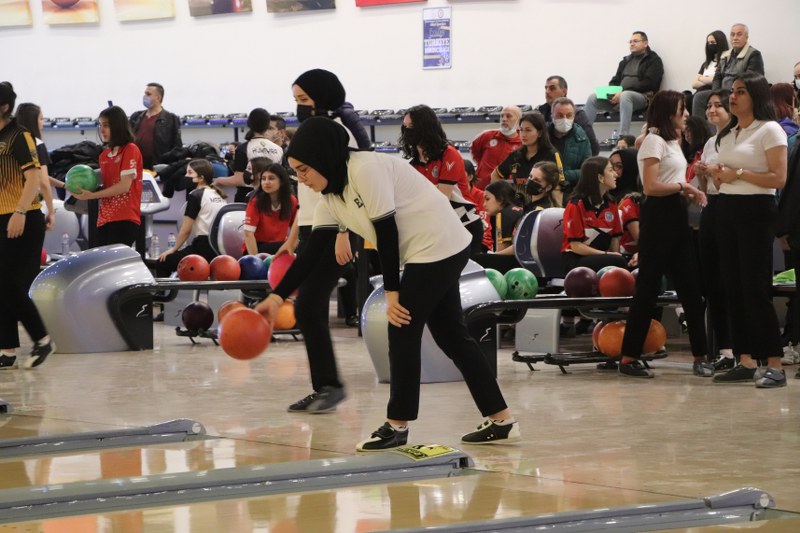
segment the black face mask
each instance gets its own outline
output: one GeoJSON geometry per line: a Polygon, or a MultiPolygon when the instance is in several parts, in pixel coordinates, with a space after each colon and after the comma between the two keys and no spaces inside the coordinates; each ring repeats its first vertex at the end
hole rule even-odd
{"type": "Polygon", "coordinates": [[[253,177],[252,172],[245,170],[243,173],[243,180],[246,185],[252,185],[253,181],[253,177]]]}
{"type": "Polygon", "coordinates": [[[535,196],[541,194],[544,190],[542,186],[537,182],[533,180],[528,180],[526,184],[526,193],[530,196],[535,196]]]}
{"type": "Polygon", "coordinates": [[[314,115],[314,108],[313,106],[297,104],[296,115],[298,119],[301,123],[314,115]]]}
{"type": "Polygon", "coordinates": [[[706,45],[706,55],[708,56],[712,56],[716,54],[717,50],[717,45],[708,43],[706,45]]]}
{"type": "Polygon", "coordinates": [[[421,142],[421,136],[418,131],[414,128],[408,128],[405,126],[401,126],[401,134],[404,142],[408,143],[409,145],[416,146],[421,142]]]}

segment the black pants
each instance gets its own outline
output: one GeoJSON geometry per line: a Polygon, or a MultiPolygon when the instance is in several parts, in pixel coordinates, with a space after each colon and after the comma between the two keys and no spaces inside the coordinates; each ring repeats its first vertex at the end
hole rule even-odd
{"type": "Polygon", "coordinates": [[[472,396],[482,415],[486,416],[499,412],[507,407],[492,370],[475,339],[468,332],[463,316],[459,284],[460,275],[468,260],[470,249],[466,248],[462,252],[443,260],[432,263],[405,265],[399,291],[399,303],[408,310],[412,318],[410,324],[400,327],[388,325],[390,372],[390,397],[387,409],[387,418],[398,420],[415,420],[418,416],[421,370],[421,342],[424,326],[427,325],[436,343],[453,362],[462,374],[472,396]]]}
{"type": "Polygon", "coordinates": [[[704,294],[710,316],[717,347],[723,349],[728,349],[732,348],[731,332],[725,283],[721,273],[721,251],[717,236],[719,231],[718,195],[708,195],[708,205],[703,208],[701,213],[699,233],[699,255],[704,294]]]}
{"type": "Polygon", "coordinates": [[[579,266],[584,266],[596,271],[608,266],[614,266],[623,268],[627,268],[627,260],[624,256],[613,254],[580,255],[573,252],[565,252],[563,255],[564,259],[565,269],[567,272],[579,266]]]}
{"type": "MultiPolygon", "coordinates": [[[[279,242],[257,242],[257,249],[258,253],[275,254],[278,250],[284,243],[284,240],[279,242]]],[[[247,253],[245,250],[245,254],[247,253]]]]}
{"type": "Polygon", "coordinates": [[[472,240],[470,244],[470,257],[473,257],[484,252],[483,242],[484,230],[482,219],[478,219],[463,226],[468,230],[472,237],[472,240]]]}
{"type": "Polygon", "coordinates": [[[17,322],[21,323],[33,341],[38,341],[48,334],[37,309],[28,294],[31,284],[40,271],[41,254],[45,231],[45,218],[40,210],[31,210],[26,213],[23,235],[9,240],[7,236],[7,228],[11,215],[0,215],[0,278],[3,286],[0,299],[0,348],[16,348],[20,346],[17,322]]]}
{"type": "Polygon", "coordinates": [[[194,238],[189,245],[167,256],[163,262],[158,262],[156,269],[156,276],[161,278],[170,276],[172,272],[176,271],[179,262],[185,257],[191,254],[196,254],[202,256],[209,262],[217,255],[211,247],[208,236],[199,236],[194,238]]]}
{"type": "Polygon", "coordinates": [[[778,321],[772,302],[772,251],[777,210],[774,195],[731,195],[721,194],[718,201],[719,229],[717,236],[721,253],[721,273],[728,299],[732,332],[733,350],[736,354],[750,354],[754,360],[782,356],[778,321]]]}
{"type": "Polygon", "coordinates": [[[101,246],[115,244],[121,244],[129,246],[133,245],[136,241],[140,230],[140,225],[130,221],[118,221],[107,223],[97,228],[97,246],[101,246]]]}
{"type": "Polygon", "coordinates": [[[662,277],[666,272],[672,280],[685,313],[692,354],[697,357],[707,355],[707,342],[704,317],[705,306],[702,299],[700,274],[692,241],[691,229],[688,223],[687,207],[679,194],[664,197],[649,197],[642,203],[640,215],[639,270],[633,303],[628,314],[622,348],[622,356],[637,358],[641,356],[643,346],[656,305],[656,300],[660,290],[662,277]]]}

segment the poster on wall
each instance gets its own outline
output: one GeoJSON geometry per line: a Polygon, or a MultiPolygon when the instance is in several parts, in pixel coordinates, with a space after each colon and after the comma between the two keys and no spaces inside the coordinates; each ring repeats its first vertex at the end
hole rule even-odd
{"type": "Polygon", "coordinates": [[[194,17],[238,13],[252,12],[252,5],[251,0],[189,0],[190,15],[194,17]]]}
{"type": "Polygon", "coordinates": [[[29,4],[27,0],[0,0],[0,27],[28,26],[32,26],[32,18],[29,4]]]}
{"type": "Polygon", "coordinates": [[[279,13],[296,12],[316,10],[335,9],[335,0],[267,0],[267,10],[271,13],[279,13]]]}
{"type": "Polygon", "coordinates": [[[175,18],[174,0],[114,0],[116,14],[118,21],[130,21],[175,18]]]}
{"type": "Polygon", "coordinates": [[[397,4],[406,3],[421,2],[428,1],[426,0],[356,0],[356,6],[361,7],[382,5],[397,4]]]}
{"type": "Polygon", "coordinates": [[[423,8],[423,69],[446,69],[451,68],[451,48],[452,12],[450,7],[423,8]]]}
{"type": "Polygon", "coordinates": [[[99,22],[99,14],[97,0],[42,0],[44,19],[45,23],[51,25],[74,24],[95,23],[99,22]]]}

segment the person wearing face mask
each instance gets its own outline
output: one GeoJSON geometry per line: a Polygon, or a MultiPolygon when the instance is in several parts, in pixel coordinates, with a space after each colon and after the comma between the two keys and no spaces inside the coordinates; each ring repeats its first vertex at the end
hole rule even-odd
{"type": "Polygon", "coordinates": [[[504,274],[514,268],[521,267],[514,254],[513,239],[517,226],[525,214],[522,206],[517,203],[518,199],[516,192],[512,185],[506,181],[494,181],[487,186],[484,192],[484,206],[490,223],[492,239],[490,252],[474,255],[472,259],[485,268],[492,268],[504,274]]]}
{"type": "MultiPolygon", "coordinates": [[[[544,117],[547,123],[552,122],[552,103],[558,98],[568,97],[568,86],[567,81],[561,76],[555,75],[547,78],[545,86],[545,96],[546,102],[536,108],[544,117]]],[[[575,112],[575,122],[581,126],[589,138],[593,156],[599,155],[600,147],[594,131],[584,110],[580,109],[575,112]]]]}
{"type": "Polygon", "coordinates": [[[591,156],[591,147],[589,139],[585,132],[575,121],[575,107],[573,101],[567,98],[559,98],[554,100],[552,105],[553,121],[549,127],[549,138],[556,151],[556,162],[562,177],[561,188],[569,189],[577,183],[581,174],[581,167],[584,161],[591,156]]]}
{"type": "Polygon", "coordinates": [[[749,29],[745,24],[737,23],[732,26],[730,33],[730,39],[731,49],[725,51],[721,54],[713,80],[712,85],[713,90],[725,89],[730,91],[736,77],[748,71],[764,75],[764,64],[761,52],[749,45],[749,29]]]}
{"type": "Polygon", "coordinates": [[[561,207],[560,198],[556,195],[560,177],[557,165],[549,161],[540,161],[533,166],[526,184],[526,194],[529,200],[522,206],[526,213],[537,210],[541,210],[554,207],[561,207]]]}
{"type": "Polygon", "coordinates": [[[713,81],[721,55],[729,49],[728,41],[724,33],[719,29],[707,35],[705,49],[705,60],[702,64],[691,85],[695,93],[687,97],[686,104],[688,109],[690,109],[693,116],[704,118],[705,116],[708,98],[712,89],[713,81]]]}
{"type": "Polygon", "coordinates": [[[252,173],[247,167],[250,160],[257,157],[265,157],[276,163],[281,163],[283,159],[283,152],[282,148],[269,139],[270,113],[262,108],[255,108],[250,113],[247,121],[248,131],[245,136],[246,141],[237,146],[234,156],[233,169],[233,176],[214,179],[215,186],[236,186],[234,201],[244,203],[255,186],[252,173]]]}
{"type": "Polygon", "coordinates": [[[478,135],[472,142],[470,148],[473,159],[477,165],[477,179],[476,186],[482,190],[489,184],[491,176],[496,167],[513,151],[520,147],[521,142],[518,129],[521,113],[520,107],[513,105],[503,107],[500,116],[500,129],[486,130],[478,135]]]}
{"type": "Polygon", "coordinates": [[[181,123],[179,117],[163,108],[164,88],[160,83],[147,83],[144,93],[142,102],[145,109],[133,113],[130,118],[131,127],[135,137],[135,142],[142,154],[144,168],[152,169],[154,165],[161,163],[164,154],[183,145],[181,137],[181,123]]]}

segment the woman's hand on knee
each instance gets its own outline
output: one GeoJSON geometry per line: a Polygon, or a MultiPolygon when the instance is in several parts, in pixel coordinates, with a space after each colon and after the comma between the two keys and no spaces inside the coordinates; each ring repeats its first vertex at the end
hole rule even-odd
{"type": "Polygon", "coordinates": [[[386,312],[388,320],[394,326],[399,327],[410,324],[411,316],[408,310],[399,304],[399,291],[386,291],[386,312]]]}

